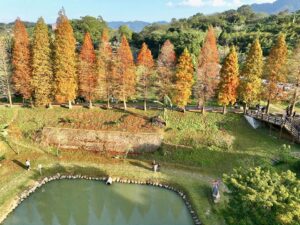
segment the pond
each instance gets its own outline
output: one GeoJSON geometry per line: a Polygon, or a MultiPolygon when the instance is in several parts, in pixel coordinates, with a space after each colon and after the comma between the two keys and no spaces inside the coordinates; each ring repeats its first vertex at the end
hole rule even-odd
{"type": "Polygon", "coordinates": [[[8,217],[3,224],[6,225],[192,225],[193,221],[182,199],[177,195],[174,192],[160,188],[151,186],[115,183],[111,186],[107,186],[102,182],[97,181],[75,180],[61,180],[48,183],[40,188],[27,199],[20,204],[8,217]]]}

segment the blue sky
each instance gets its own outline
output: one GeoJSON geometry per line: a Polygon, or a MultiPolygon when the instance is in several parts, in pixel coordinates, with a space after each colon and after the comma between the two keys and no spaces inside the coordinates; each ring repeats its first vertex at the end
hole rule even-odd
{"type": "Polygon", "coordinates": [[[63,5],[69,18],[78,18],[87,15],[97,16],[101,15],[106,21],[124,21],[141,20],[151,22],[164,20],[169,22],[171,18],[182,18],[191,16],[199,12],[207,14],[233,8],[237,8],[241,5],[246,4],[268,2],[274,2],[274,0],[0,0],[0,22],[9,22],[13,21],[18,17],[26,21],[36,21],[41,15],[49,23],[55,22],[58,11],[63,5]]]}

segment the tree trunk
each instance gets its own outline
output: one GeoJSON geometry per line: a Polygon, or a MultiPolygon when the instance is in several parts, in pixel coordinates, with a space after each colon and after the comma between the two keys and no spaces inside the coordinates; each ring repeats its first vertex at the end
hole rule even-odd
{"type": "MultiPolygon", "coordinates": [[[[2,62],[4,70],[4,74],[6,77],[6,79],[7,93],[9,104],[9,106],[12,107],[12,99],[10,87],[10,82],[9,75],[8,73],[6,64],[4,59],[2,57],[2,62]]],[[[1,56],[4,57],[4,56],[5,55],[1,56]]]]}
{"type": "Polygon", "coordinates": [[[33,100],[34,99],[30,98],[30,104],[31,108],[34,108],[34,105],[33,100]]]}
{"type": "Polygon", "coordinates": [[[203,100],[202,109],[202,114],[205,114],[205,102],[203,100]]]}
{"type": "Polygon", "coordinates": [[[92,101],[90,99],[89,101],[89,109],[92,109],[93,107],[92,101]]]}
{"type": "Polygon", "coordinates": [[[68,102],[68,108],[71,109],[72,109],[72,101],[70,99],[68,102]]]}
{"type": "Polygon", "coordinates": [[[269,101],[268,99],[266,109],[266,114],[269,114],[270,103],[270,99],[269,101]]]}
{"type": "Polygon", "coordinates": [[[110,100],[108,96],[107,101],[107,108],[110,109],[111,108],[110,104],[110,100]]]}
{"type": "Polygon", "coordinates": [[[227,113],[226,106],[225,104],[223,107],[223,114],[225,115],[227,113]]]}
{"type": "Polygon", "coordinates": [[[184,106],[183,108],[183,113],[187,112],[186,111],[186,108],[184,106]]]}
{"type": "Polygon", "coordinates": [[[296,85],[295,90],[293,96],[291,107],[290,112],[291,115],[293,115],[293,113],[294,113],[297,100],[298,96],[298,85],[296,85]]]}
{"type": "Polygon", "coordinates": [[[147,102],[145,98],[144,101],[144,111],[147,111],[147,102]]]}
{"type": "Polygon", "coordinates": [[[127,98],[123,97],[124,108],[125,112],[127,110],[127,106],[126,99],[127,98]]]}
{"type": "Polygon", "coordinates": [[[163,109],[163,115],[165,122],[166,120],[167,112],[167,108],[165,106],[163,109]]]}
{"type": "Polygon", "coordinates": [[[7,93],[8,97],[9,107],[12,107],[13,103],[12,102],[12,98],[10,88],[8,85],[8,89],[7,93]]]}
{"type": "Polygon", "coordinates": [[[48,108],[51,109],[53,108],[51,101],[48,105],[48,108]]]}
{"type": "Polygon", "coordinates": [[[200,109],[201,107],[201,102],[202,101],[198,100],[197,108],[200,109]]]}
{"type": "Polygon", "coordinates": [[[246,102],[244,105],[244,114],[246,114],[248,106],[248,104],[246,102]]]}

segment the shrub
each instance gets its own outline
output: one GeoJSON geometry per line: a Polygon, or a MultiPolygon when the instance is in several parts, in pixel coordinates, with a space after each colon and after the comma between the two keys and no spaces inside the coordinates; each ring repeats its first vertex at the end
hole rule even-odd
{"type": "Polygon", "coordinates": [[[224,181],[230,191],[229,195],[230,197],[228,206],[225,210],[225,217],[227,221],[227,224],[234,224],[252,225],[256,224],[265,225],[295,225],[300,223],[300,181],[296,179],[296,174],[289,171],[279,174],[270,170],[257,167],[258,168],[243,169],[235,170],[233,174],[229,175],[224,175],[224,181]]]}

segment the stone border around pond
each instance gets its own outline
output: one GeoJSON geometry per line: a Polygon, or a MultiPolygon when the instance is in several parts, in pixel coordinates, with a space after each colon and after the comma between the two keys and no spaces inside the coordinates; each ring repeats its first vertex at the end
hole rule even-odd
{"type": "MultiPolygon", "coordinates": [[[[7,217],[11,213],[26,199],[39,188],[46,184],[46,183],[57,180],[72,179],[97,180],[95,181],[106,181],[108,177],[93,177],[82,175],[62,175],[58,172],[56,175],[48,177],[43,178],[41,181],[37,181],[35,185],[32,187],[24,191],[13,204],[9,212],[1,218],[0,219],[0,223],[4,222],[7,217]]],[[[193,209],[192,206],[188,200],[186,194],[184,194],[184,192],[172,187],[172,186],[166,184],[162,184],[158,182],[146,181],[140,181],[128,179],[116,178],[112,178],[113,182],[118,183],[132,184],[145,185],[154,186],[172,191],[174,192],[182,198],[190,214],[195,225],[203,225],[200,221],[197,215],[193,209]]]]}

